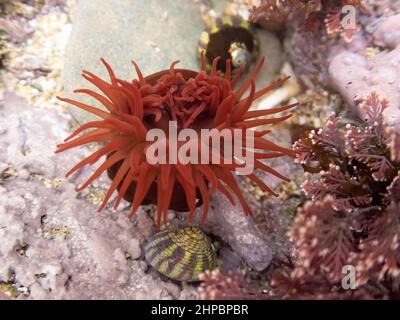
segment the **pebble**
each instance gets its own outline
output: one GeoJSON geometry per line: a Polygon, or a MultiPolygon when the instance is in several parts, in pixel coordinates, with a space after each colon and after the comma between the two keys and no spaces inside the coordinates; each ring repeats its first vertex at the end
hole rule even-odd
{"type": "Polygon", "coordinates": [[[141,249],[139,240],[138,240],[134,238],[130,240],[129,241],[127,245],[127,250],[132,259],[135,260],[141,257],[142,252],[141,249]]]}

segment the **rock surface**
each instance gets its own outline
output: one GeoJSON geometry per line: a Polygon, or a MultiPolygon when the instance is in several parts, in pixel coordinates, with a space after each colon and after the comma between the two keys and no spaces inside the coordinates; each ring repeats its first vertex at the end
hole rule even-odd
{"type": "Polygon", "coordinates": [[[275,34],[271,32],[267,31],[263,29],[256,29],[256,34],[259,40],[260,44],[259,53],[260,57],[265,57],[265,62],[263,68],[259,74],[256,80],[256,84],[257,88],[261,88],[266,86],[270,84],[274,80],[282,65],[285,60],[285,56],[283,52],[282,46],[279,40],[275,34]]]}
{"type": "Polygon", "coordinates": [[[358,113],[364,112],[359,107],[361,101],[374,90],[382,97],[389,98],[390,106],[384,113],[388,125],[400,128],[400,87],[397,80],[400,78],[400,39],[399,35],[400,25],[400,15],[396,15],[381,20],[381,21],[373,35],[373,40],[374,44],[382,47],[386,50],[372,56],[367,56],[360,50],[356,52],[351,52],[346,50],[334,56],[329,66],[329,72],[334,88],[339,91],[347,103],[358,113]]]}
{"type": "MultiPolygon", "coordinates": [[[[400,76],[400,8],[391,1],[377,1],[371,0],[369,15],[361,11],[358,16],[361,31],[355,34],[352,42],[346,42],[341,37],[334,38],[328,37],[323,30],[314,30],[303,36],[301,32],[295,29],[286,40],[286,48],[299,80],[308,88],[315,89],[323,88],[336,91],[343,97],[347,117],[363,116],[362,101],[374,90],[382,97],[388,98],[391,106],[384,111],[387,124],[400,130],[400,102],[399,86],[397,80],[400,76]]],[[[330,110],[334,112],[340,112],[340,110],[330,110]]]]}
{"type": "MultiPolygon", "coordinates": [[[[203,28],[203,24],[198,7],[191,1],[159,0],[117,0],[113,1],[103,0],[94,0],[92,1],[80,1],[76,10],[77,14],[74,20],[72,34],[66,51],[64,81],[65,89],[69,93],[75,89],[87,86],[86,81],[80,76],[82,69],[86,69],[106,79],[108,74],[99,60],[103,56],[111,65],[119,78],[126,79],[132,79],[137,76],[130,61],[134,59],[140,67],[144,75],[167,69],[173,61],[180,60],[179,68],[198,69],[198,63],[196,53],[198,38],[203,28]]],[[[74,108],[70,110],[79,123],[88,119],[88,113],[81,113],[74,108]]]]}
{"type": "Polygon", "coordinates": [[[139,212],[133,224],[127,217],[129,209],[119,210],[118,214],[106,209],[101,215],[96,212],[98,205],[93,203],[96,196],[101,197],[101,192],[90,191],[79,195],[75,192],[75,179],[81,179],[85,172],[80,173],[68,181],[62,177],[71,163],[80,159],[89,151],[82,149],[70,152],[67,157],[56,157],[54,153],[55,145],[69,134],[69,116],[60,114],[53,110],[39,109],[28,106],[14,94],[6,93],[4,99],[4,105],[0,107],[0,165],[0,263],[0,283],[10,283],[20,292],[19,299],[164,299],[180,298],[181,294],[187,298],[197,296],[192,286],[182,290],[175,284],[169,281],[162,281],[154,271],[148,272],[146,264],[142,258],[141,248],[146,240],[146,235],[152,232],[153,225],[149,224],[144,212],[139,212]]]}
{"type": "MultiPolygon", "coordinates": [[[[131,1],[123,0],[109,1],[105,0],[79,1],[71,35],[65,57],[64,86],[67,95],[87,103],[98,104],[90,98],[71,93],[75,89],[91,86],[80,76],[83,69],[88,70],[108,80],[108,74],[99,60],[102,56],[108,61],[119,78],[129,80],[137,77],[130,60],[134,59],[140,67],[143,74],[148,75],[168,68],[173,61],[180,60],[179,68],[198,70],[199,66],[197,54],[197,45],[199,37],[205,26],[201,18],[199,8],[193,1],[157,0],[150,0],[146,1],[138,0],[131,1]]],[[[273,79],[280,69],[283,61],[282,49],[278,38],[272,33],[259,29],[257,33],[260,40],[260,55],[266,56],[266,63],[256,82],[257,87],[267,86],[273,79]]],[[[77,122],[82,123],[93,119],[93,115],[71,106],[70,111],[77,122]]]]}
{"type": "Polygon", "coordinates": [[[271,262],[273,255],[271,244],[265,240],[261,232],[257,227],[252,218],[245,215],[240,205],[234,207],[226,197],[218,193],[213,200],[213,212],[207,224],[210,228],[211,232],[221,237],[226,242],[230,244],[233,250],[249,264],[253,269],[260,271],[264,270],[271,262]]]}

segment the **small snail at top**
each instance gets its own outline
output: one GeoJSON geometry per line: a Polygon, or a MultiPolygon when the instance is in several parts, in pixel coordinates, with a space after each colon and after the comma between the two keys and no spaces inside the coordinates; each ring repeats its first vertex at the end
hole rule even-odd
{"type": "Polygon", "coordinates": [[[199,55],[204,52],[207,62],[207,68],[211,70],[211,63],[215,57],[221,57],[216,68],[225,74],[226,60],[230,59],[233,74],[242,66],[246,72],[252,63],[257,59],[259,46],[257,38],[253,27],[250,22],[238,16],[223,16],[214,20],[201,34],[198,49],[199,55]]]}

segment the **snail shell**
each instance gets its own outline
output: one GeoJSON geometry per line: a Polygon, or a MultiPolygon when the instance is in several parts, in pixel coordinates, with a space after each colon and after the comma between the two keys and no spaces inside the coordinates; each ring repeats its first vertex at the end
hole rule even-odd
{"type": "Polygon", "coordinates": [[[183,281],[199,281],[199,275],[203,273],[207,270],[211,270],[215,268],[217,264],[216,253],[210,240],[202,230],[196,227],[185,227],[177,230],[165,230],[154,235],[148,242],[145,247],[145,258],[148,264],[162,274],[174,280],[183,281]]]}
{"type": "Polygon", "coordinates": [[[238,16],[223,16],[218,18],[208,27],[201,34],[198,46],[199,55],[204,50],[209,69],[214,58],[219,57],[221,58],[217,66],[218,70],[225,73],[226,61],[229,58],[234,72],[242,63],[247,69],[253,61],[257,58],[259,45],[257,38],[251,24],[246,20],[238,16]]]}

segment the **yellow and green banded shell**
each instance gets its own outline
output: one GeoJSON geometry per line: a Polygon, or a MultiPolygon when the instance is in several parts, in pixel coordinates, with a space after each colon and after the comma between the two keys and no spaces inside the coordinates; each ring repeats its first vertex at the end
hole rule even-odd
{"type": "Polygon", "coordinates": [[[165,230],[154,235],[148,242],[145,247],[145,258],[148,264],[162,274],[172,279],[180,281],[199,281],[199,275],[203,273],[207,270],[211,270],[215,268],[217,264],[216,253],[210,240],[204,232],[197,227],[185,227],[177,230],[165,230]]]}
{"type": "Polygon", "coordinates": [[[229,51],[233,43],[241,43],[245,45],[249,51],[253,61],[257,59],[259,48],[258,41],[252,24],[239,16],[230,16],[226,15],[215,19],[216,20],[201,33],[198,45],[198,56],[200,56],[201,52],[204,52],[207,62],[207,66],[210,70],[213,59],[219,56],[221,58],[217,67],[221,72],[225,72],[226,60],[230,58],[232,62],[232,57],[229,51]]]}

